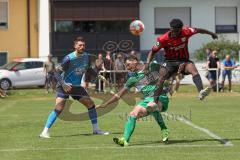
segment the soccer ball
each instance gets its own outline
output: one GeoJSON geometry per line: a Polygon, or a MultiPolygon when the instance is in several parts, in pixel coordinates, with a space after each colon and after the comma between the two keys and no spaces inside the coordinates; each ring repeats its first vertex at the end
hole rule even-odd
{"type": "Polygon", "coordinates": [[[145,27],[142,21],[138,20],[135,20],[131,22],[130,27],[130,32],[134,35],[138,36],[144,31],[145,27]]]}

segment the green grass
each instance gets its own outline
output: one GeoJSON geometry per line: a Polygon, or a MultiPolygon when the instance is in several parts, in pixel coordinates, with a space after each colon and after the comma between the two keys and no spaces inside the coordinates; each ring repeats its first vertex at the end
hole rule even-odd
{"type": "MultiPolygon", "coordinates": [[[[90,121],[80,121],[69,122],[58,119],[51,130],[52,139],[39,139],[38,137],[43,127],[48,114],[52,110],[55,103],[55,99],[53,94],[45,94],[44,90],[40,89],[13,90],[8,97],[0,100],[0,160],[17,160],[30,159],[35,160],[39,159],[44,160],[59,159],[57,160],[67,159],[71,160],[76,159],[102,159],[106,160],[119,159],[166,159],[170,160],[189,159],[203,160],[210,159],[229,159],[234,160],[240,158],[240,120],[239,116],[240,106],[239,102],[240,92],[240,86],[234,86],[235,93],[212,93],[203,103],[196,99],[197,93],[194,87],[190,86],[181,86],[179,93],[170,98],[169,110],[167,112],[176,116],[183,116],[191,120],[191,122],[199,126],[207,129],[221,137],[228,139],[234,146],[225,146],[205,133],[189,126],[177,120],[165,117],[165,120],[170,131],[170,144],[162,144],[160,130],[155,121],[150,116],[147,120],[141,118],[138,122],[131,140],[131,147],[127,148],[122,148],[115,145],[112,141],[112,137],[122,135],[124,125],[126,118],[126,114],[133,109],[122,100],[115,109],[99,118],[99,126],[104,130],[110,131],[112,135],[106,136],[93,136],[91,128],[90,121]]],[[[70,110],[74,114],[86,112],[86,108],[75,102],[70,110]]],[[[99,104],[102,100],[94,98],[94,101],[99,104]]],[[[134,94],[130,94],[127,98],[134,99],[134,94]]]]}

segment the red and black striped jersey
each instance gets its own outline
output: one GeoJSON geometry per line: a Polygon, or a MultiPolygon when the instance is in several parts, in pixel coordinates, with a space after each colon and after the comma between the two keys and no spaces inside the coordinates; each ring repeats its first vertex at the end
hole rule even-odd
{"type": "Polygon", "coordinates": [[[181,32],[180,36],[171,38],[169,35],[169,31],[162,35],[157,38],[157,43],[152,47],[152,51],[154,52],[158,52],[161,48],[163,48],[165,52],[165,56],[166,60],[180,60],[185,61],[189,60],[188,43],[189,38],[193,35],[199,32],[198,31],[196,28],[187,27],[183,27],[181,32]]]}

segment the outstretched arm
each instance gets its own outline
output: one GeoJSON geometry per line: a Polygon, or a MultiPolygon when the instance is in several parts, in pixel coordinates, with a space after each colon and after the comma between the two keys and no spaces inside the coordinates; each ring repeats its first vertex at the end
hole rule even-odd
{"type": "Polygon", "coordinates": [[[198,29],[197,27],[198,33],[211,35],[213,39],[218,39],[218,37],[216,33],[209,31],[205,29],[199,28],[198,29]]]}
{"type": "Polygon", "coordinates": [[[113,95],[113,97],[106,102],[100,105],[97,105],[96,108],[104,108],[108,106],[108,105],[113,103],[119,100],[123,95],[127,93],[128,89],[124,87],[125,88],[123,88],[117,93],[113,95]]]}
{"type": "Polygon", "coordinates": [[[147,61],[144,67],[144,71],[147,72],[149,67],[149,65],[153,59],[156,53],[162,48],[163,48],[162,44],[157,40],[157,42],[152,48],[152,49],[148,54],[147,61]]]}

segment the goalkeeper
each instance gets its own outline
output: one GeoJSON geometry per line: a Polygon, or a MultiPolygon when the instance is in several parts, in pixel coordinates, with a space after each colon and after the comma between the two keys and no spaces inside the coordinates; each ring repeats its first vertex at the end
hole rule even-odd
{"type": "Polygon", "coordinates": [[[119,138],[113,138],[114,142],[121,146],[128,146],[130,139],[135,127],[137,119],[145,116],[152,115],[155,119],[161,129],[162,137],[162,142],[167,142],[168,138],[169,132],[166,126],[160,113],[166,111],[168,107],[168,101],[169,103],[168,97],[164,94],[160,95],[158,103],[154,103],[154,99],[153,95],[156,88],[156,83],[158,82],[159,74],[159,64],[155,63],[151,63],[150,67],[150,71],[146,76],[143,70],[144,65],[140,64],[138,59],[134,56],[130,56],[126,59],[125,64],[127,70],[133,72],[131,76],[127,81],[122,89],[110,99],[106,102],[102,104],[97,106],[97,108],[104,108],[110,104],[117,101],[132,87],[137,87],[138,91],[142,93],[145,98],[139,102],[130,113],[128,119],[126,123],[123,137],[119,138]]]}

